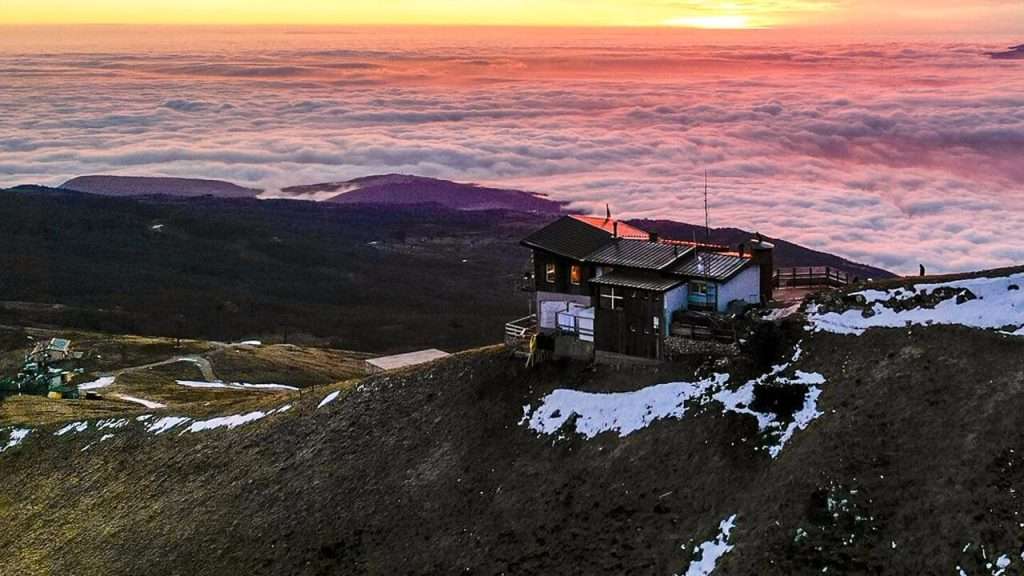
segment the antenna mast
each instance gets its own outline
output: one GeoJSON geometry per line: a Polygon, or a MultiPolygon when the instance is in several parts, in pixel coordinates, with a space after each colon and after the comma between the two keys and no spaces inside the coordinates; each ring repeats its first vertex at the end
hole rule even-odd
{"type": "Polygon", "coordinates": [[[709,215],[708,192],[708,173],[705,169],[704,203],[705,217],[705,221],[706,243],[710,244],[710,226],[709,215]]]}

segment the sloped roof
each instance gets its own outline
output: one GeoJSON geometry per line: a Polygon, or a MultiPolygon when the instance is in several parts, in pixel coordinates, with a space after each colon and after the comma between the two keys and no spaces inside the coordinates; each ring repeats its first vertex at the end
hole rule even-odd
{"type": "Polygon", "coordinates": [[[588,255],[611,241],[613,235],[599,227],[593,226],[573,216],[565,216],[528,236],[522,242],[525,246],[541,249],[562,256],[578,260],[582,260],[588,255]]]}
{"type": "Polygon", "coordinates": [[[666,277],[633,272],[615,271],[590,280],[591,284],[602,286],[611,286],[663,292],[671,289],[685,282],[683,278],[666,277]]]}
{"type": "Polygon", "coordinates": [[[751,263],[750,259],[731,254],[705,251],[700,251],[684,261],[669,267],[667,271],[674,274],[696,278],[706,278],[718,281],[724,281],[730,279],[751,263]]]}
{"type": "Polygon", "coordinates": [[[692,251],[692,248],[676,246],[644,240],[620,239],[613,240],[587,256],[585,260],[595,264],[655,270],[661,270],[692,251]]]}
{"type": "Polygon", "coordinates": [[[570,216],[593,227],[601,229],[610,234],[614,234],[616,230],[614,224],[618,223],[618,236],[622,238],[644,239],[648,239],[649,236],[648,232],[624,222],[602,217],[575,215],[570,216]]]}

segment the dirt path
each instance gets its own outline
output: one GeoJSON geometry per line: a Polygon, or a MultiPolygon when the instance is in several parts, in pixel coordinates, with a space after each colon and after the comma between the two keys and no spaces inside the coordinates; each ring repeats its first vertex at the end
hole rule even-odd
{"type": "Polygon", "coordinates": [[[107,373],[102,374],[101,376],[119,376],[126,373],[136,372],[167,365],[182,362],[189,362],[197,366],[206,381],[211,382],[218,381],[214,372],[212,365],[208,359],[202,356],[194,355],[180,356],[157,362],[124,368],[107,373]]]}

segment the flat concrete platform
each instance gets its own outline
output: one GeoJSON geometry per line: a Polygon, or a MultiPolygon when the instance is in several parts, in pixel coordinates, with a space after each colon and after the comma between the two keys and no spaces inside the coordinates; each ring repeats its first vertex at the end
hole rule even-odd
{"type": "Polygon", "coordinates": [[[434,349],[427,349],[425,350],[390,356],[380,357],[366,360],[366,364],[371,372],[377,372],[390,371],[426,363],[448,357],[450,354],[440,350],[434,349]]]}

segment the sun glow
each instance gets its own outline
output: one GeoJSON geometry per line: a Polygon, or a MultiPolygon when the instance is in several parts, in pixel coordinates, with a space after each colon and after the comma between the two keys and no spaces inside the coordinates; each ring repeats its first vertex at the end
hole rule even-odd
{"type": "Polygon", "coordinates": [[[672,19],[665,23],[670,26],[724,30],[735,30],[761,28],[766,26],[754,23],[750,17],[743,15],[707,15],[672,19]]]}

